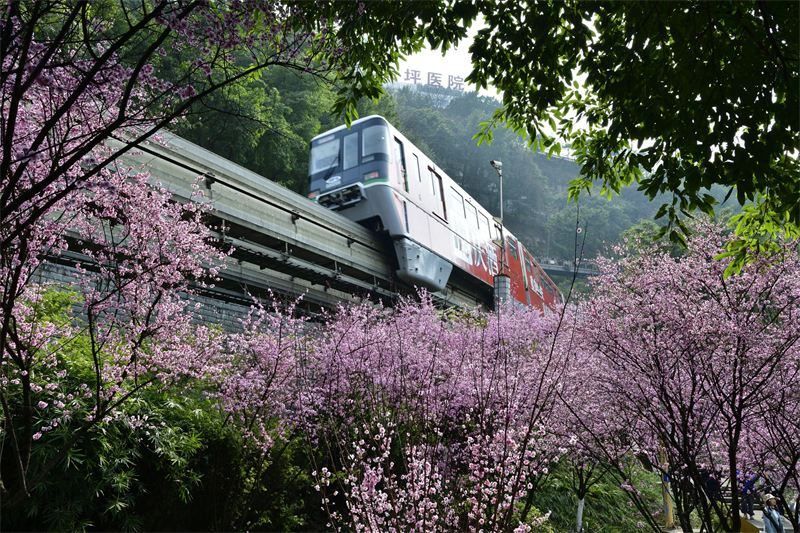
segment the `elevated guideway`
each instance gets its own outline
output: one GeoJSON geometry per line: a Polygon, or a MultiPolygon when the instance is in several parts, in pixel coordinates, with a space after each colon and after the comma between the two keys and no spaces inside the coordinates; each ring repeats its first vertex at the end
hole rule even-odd
{"type": "MultiPolygon", "coordinates": [[[[331,307],[339,303],[364,299],[391,301],[414,290],[394,278],[395,267],[391,245],[369,230],[261,176],[173,134],[161,133],[158,141],[149,141],[125,156],[122,163],[146,170],[180,201],[188,201],[200,177],[200,188],[213,204],[211,226],[223,241],[233,246],[234,250],[211,297],[223,299],[249,301],[249,295],[264,296],[269,291],[291,297],[302,296],[306,305],[331,307]]],[[[484,303],[457,287],[449,287],[433,296],[444,304],[473,307],[484,303]]]]}
{"type": "Polygon", "coordinates": [[[553,260],[540,261],[540,265],[545,272],[549,275],[566,276],[575,276],[583,278],[597,275],[600,273],[598,269],[591,265],[585,265],[581,264],[577,268],[569,262],[553,260]]]}

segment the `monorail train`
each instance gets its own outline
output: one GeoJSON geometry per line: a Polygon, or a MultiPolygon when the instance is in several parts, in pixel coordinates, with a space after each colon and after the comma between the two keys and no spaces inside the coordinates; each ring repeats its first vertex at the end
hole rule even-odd
{"type": "Polygon", "coordinates": [[[387,232],[394,244],[398,265],[397,276],[407,283],[436,291],[445,288],[452,274],[467,278],[490,291],[504,259],[505,272],[510,280],[510,297],[521,304],[533,306],[546,313],[555,310],[561,299],[558,289],[529,252],[507,229],[503,229],[490,214],[384,118],[373,115],[354,121],[349,128],[341,126],[314,137],[311,142],[309,173],[310,177],[310,198],[350,219],[387,232]],[[504,239],[506,248],[505,259],[501,255],[501,243],[504,239]]]}

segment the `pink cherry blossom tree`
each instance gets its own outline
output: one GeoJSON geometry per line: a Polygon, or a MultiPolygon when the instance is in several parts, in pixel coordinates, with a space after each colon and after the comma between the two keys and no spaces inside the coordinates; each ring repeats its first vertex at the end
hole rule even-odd
{"type": "Polygon", "coordinates": [[[309,391],[311,411],[318,428],[313,437],[323,448],[327,459],[317,466],[318,486],[333,524],[362,530],[499,529],[529,530],[537,523],[526,500],[536,481],[560,454],[558,437],[551,430],[558,391],[562,388],[567,355],[552,348],[557,317],[544,318],[531,311],[507,310],[501,315],[476,315],[443,320],[428,300],[422,305],[403,305],[394,311],[365,307],[344,310],[331,322],[310,357],[310,374],[318,377],[309,391]]]}
{"type": "Polygon", "coordinates": [[[600,394],[601,386],[597,370],[602,363],[596,351],[583,349],[581,340],[576,335],[583,326],[581,321],[586,305],[580,304],[568,311],[571,317],[567,334],[572,335],[572,355],[564,389],[559,395],[560,422],[558,432],[563,436],[565,453],[562,460],[571,471],[571,488],[578,500],[575,531],[583,531],[583,515],[586,504],[591,505],[586,499],[591,487],[602,480],[614,479],[635,508],[639,511],[648,527],[659,532],[663,526],[657,520],[634,480],[636,470],[641,468],[641,451],[636,440],[629,437],[636,427],[636,420],[628,417],[626,411],[620,411],[608,395],[600,394]]]}
{"type": "Polygon", "coordinates": [[[763,405],[760,411],[750,420],[743,438],[743,453],[747,459],[749,468],[762,476],[765,483],[769,483],[784,503],[783,511],[795,530],[800,529],[800,438],[800,387],[788,386],[763,405]]]}
{"type": "Polygon", "coordinates": [[[250,443],[266,452],[276,440],[304,434],[317,465],[313,474],[332,527],[361,530],[502,529],[531,530],[547,518],[533,514],[529,494],[561,452],[553,418],[568,355],[552,348],[557,317],[542,318],[536,311],[508,310],[499,315],[455,314],[445,319],[426,296],[421,304],[408,302],[393,310],[371,305],[342,308],[316,328],[278,309],[257,313],[243,334],[228,346],[235,365],[222,374],[221,399],[232,420],[251,435],[250,443]]]}
{"type": "Polygon", "coordinates": [[[671,478],[683,529],[689,528],[688,515],[694,507],[709,531],[713,514],[726,530],[739,530],[737,469],[750,454],[742,448],[744,434],[752,429],[766,406],[784,401],[782,392],[797,382],[800,353],[800,265],[794,245],[785,246],[783,255],[763,257],[736,276],[724,277],[726,263],[715,259],[724,249],[725,235],[721,227],[702,223],[683,257],[673,257],[657,248],[603,264],[603,274],[594,283],[595,288],[581,332],[586,347],[597,352],[598,394],[602,394],[632,423],[630,436],[656,465],[662,452],[667,458],[663,469],[671,478]],[[729,481],[733,500],[730,506],[724,504],[708,477],[719,470],[729,481]]]}
{"type": "Polygon", "coordinates": [[[118,2],[47,0],[31,2],[12,0],[0,6],[0,346],[0,399],[4,445],[0,446],[0,466],[4,507],[21,504],[68,452],[72,444],[107,419],[119,415],[118,407],[145,386],[165,386],[210,370],[217,340],[210,330],[194,327],[182,296],[212,278],[221,257],[201,220],[208,206],[176,203],[147,176],[116,166],[121,156],[174,120],[209,93],[267,66],[281,66],[326,76],[344,69],[343,49],[331,29],[358,14],[341,6],[321,19],[295,5],[271,2],[209,2],[201,0],[118,2]],[[44,259],[62,257],[67,252],[82,254],[85,260],[76,287],[83,310],[82,320],[67,324],[42,323],[42,288],[36,286],[36,273],[44,259]],[[64,346],[77,337],[89,337],[92,377],[74,390],[65,390],[64,346]],[[48,440],[50,431],[70,422],[76,430],[44,464],[32,464],[33,449],[48,440]],[[170,58],[187,59],[185,65],[171,70],[169,80],[163,76],[170,58]]]}

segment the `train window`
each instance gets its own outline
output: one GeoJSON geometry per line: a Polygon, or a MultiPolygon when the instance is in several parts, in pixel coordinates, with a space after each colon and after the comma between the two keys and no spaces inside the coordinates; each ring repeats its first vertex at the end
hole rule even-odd
{"type": "Polygon", "coordinates": [[[479,218],[479,231],[482,237],[491,239],[491,234],[490,229],[489,222],[486,216],[480,213],[479,218]]]}
{"type": "Polygon", "coordinates": [[[420,171],[419,160],[417,154],[412,154],[413,160],[409,169],[412,178],[416,177],[418,181],[422,182],[422,175],[420,171]]]}
{"type": "Polygon", "coordinates": [[[444,194],[442,179],[430,166],[428,169],[430,174],[433,197],[439,199],[438,205],[435,204],[432,212],[447,221],[447,210],[445,205],[444,194]]]}
{"type": "Polygon", "coordinates": [[[388,131],[386,127],[382,125],[365,127],[362,132],[362,161],[370,161],[375,159],[377,154],[383,154],[388,155],[388,131]]]}
{"type": "Polygon", "coordinates": [[[466,209],[468,214],[467,217],[471,227],[479,228],[479,224],[477,210],[472,204],[466,203],[466,209]]]}
{"type": "Polygon", "coordinates": [[[529,276],[533,276],[535,271],[530,257],[526,255],[525,260],[526,269],[527,269],[529,276]]]}
{"type": "Polygon", "coordinates": [[[448,200],[450,204],[450,211],[454,218],[457,214],[461,219],[465,218],[465,214],[464,201],[462,195],[452,188],[449,188],[449,194],[450,196],[448,200]]]}
{"type": "Polygon", "coordinates": [[[395,159],[399,175],[399,182],[403,184],[405,191],[409,191],[408,183],[406,165],[404,154],[403,144],[399,139],[394,138],[395,159]]]}
{"type": "Polygon", "coordinates": [[[515,260],[519,259],[516,240],[509,236],[506,240],[507,240],[509,251],[511,255],[515,260]]]}
{"type": "Polygon", "coordinates": [[[339,138],[332,136],[322,140],[316,144],[312,144],[311,153],[311,174],[338,166],[339,150],[339,138]]]}
{"type": "Polygon", "coordinates": [[[358,131],[345,136],[343,140],[343,168],[346,170],[354,167],[358,165],[358,131]]]}

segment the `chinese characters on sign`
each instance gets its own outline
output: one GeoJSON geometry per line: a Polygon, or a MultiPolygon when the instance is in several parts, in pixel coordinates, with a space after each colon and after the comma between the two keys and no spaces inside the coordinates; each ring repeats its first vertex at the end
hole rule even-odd
{"type": "MultiPolygon", "coordinates": [[[[452,75],[447,75],[447,83],[446,88],[459,91],[464,91],[464,79],[462,76],[452,75]]],[[[443,79],[443,74],[436,72],[428,72],[425,85],[431,87],[444,88],[443,79]]],[[[420,70],[410,68],[406,68],[404,81],[410,82],[416,85],[423,81],[422,74],[420,70]]]]}

